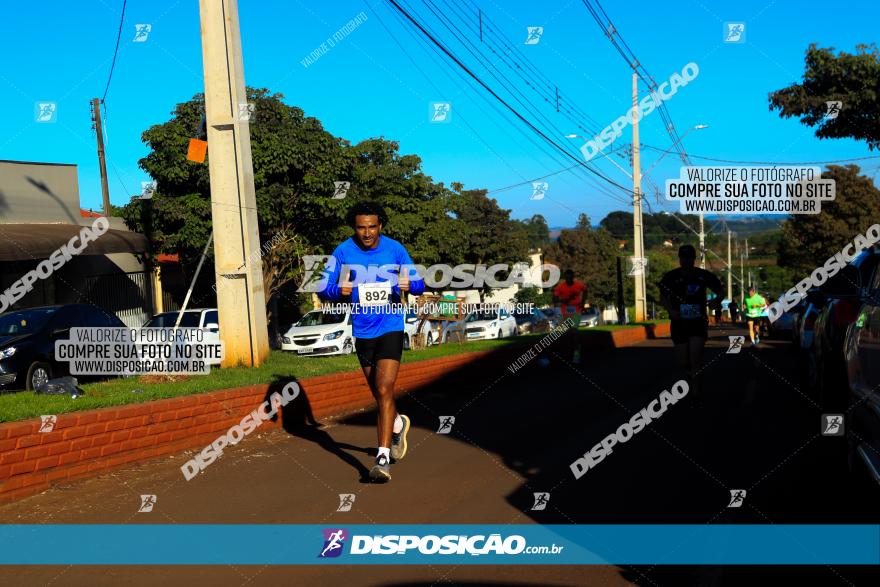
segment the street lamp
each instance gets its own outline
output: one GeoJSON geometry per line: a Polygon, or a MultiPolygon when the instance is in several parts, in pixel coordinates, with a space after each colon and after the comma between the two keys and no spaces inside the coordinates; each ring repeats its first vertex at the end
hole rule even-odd
{"type": "Polygon", "coordinates": [[[698,124],[688,129],[666,150],[661,155],[648,170],[642,174],[646,175],[673,149],[674,149],[677,144],[681,142],[688,133],[694,130],[701,130],[705,129],[709,127],[709,125],[703,124],[698,124]]]}

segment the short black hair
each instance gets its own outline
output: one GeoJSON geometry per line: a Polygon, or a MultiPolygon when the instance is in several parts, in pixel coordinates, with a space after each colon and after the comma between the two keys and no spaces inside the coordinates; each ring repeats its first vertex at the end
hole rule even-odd
{"type": "Polygon", "coordinates": [[[696,258],[696,250],[694,246],[689,244],[681,246],[678,251],[678,258],[696,258]]]}
{"type": "Polygon", "coordinates": [[[571,269],[566,269],[563,274],[563,276],[567,278],[567,276],[572,275],[570,276],[574,277],[574,271],[571,269]]]}
{"type": "Polygon", "coordinates": [[[384,209],[379,203],[367,201],[357,202],[347,213],[346,218],[347,225],[354,229],[357,215],[377,215],[379,222],[382,226],[387,224],[388,218],[384,209]]]}

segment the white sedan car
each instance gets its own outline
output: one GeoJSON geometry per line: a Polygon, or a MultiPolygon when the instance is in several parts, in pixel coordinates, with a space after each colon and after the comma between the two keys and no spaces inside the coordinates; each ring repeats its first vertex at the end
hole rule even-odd
{"type": "Polygon", "coordinates": [[[426,339],[425,341],[428,347],[440,342],[440,326],[430,320],[422,320],[414,313],[406,314],[404,326],[404,349],[408,349],[412,348],[412,344],[416,337],[420,332],[426,334],[426,339]]]}
{"type": "Polygon", "coordinates": [[[283,335],[281,348],[302,355],[344,355],[353,353],[355,339],[353,335],[351,313],[333,313],[316,310],[306,314],[283,335]]]}
{"type": "Polygon", "coordinates": [[[467,340],[475,340],[498,339],[509,336],[514,336],[517,331],[517,327],[515,318],[503,308],[493,310],[488,310],[481,312],[475,312],[468,315],[465,320],[464,326],[467,340]]]}

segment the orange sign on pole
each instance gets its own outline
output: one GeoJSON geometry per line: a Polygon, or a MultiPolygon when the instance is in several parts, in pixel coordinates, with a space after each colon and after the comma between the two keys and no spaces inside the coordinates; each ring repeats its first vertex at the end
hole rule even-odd
{"type": "Polygon", "coordinates": [[[208,142],[207,141],[191,138],[189,142],[189,145],[187,153],[187,160],[199,163],[204,163],[207,151],[208,142]]]}

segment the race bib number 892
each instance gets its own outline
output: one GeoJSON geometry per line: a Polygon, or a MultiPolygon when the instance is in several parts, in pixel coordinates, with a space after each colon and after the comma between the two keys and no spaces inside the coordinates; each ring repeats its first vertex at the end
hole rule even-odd
{"type": "Polygon", "coordinates": [[[389,304],[391,295],[390,286],[390,282],[380,282],[378,283],[361,284],[358,289],[359,291],[359,302],[361,306],[376,306],[389,304]]]}

